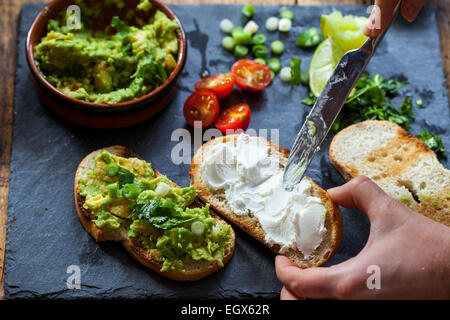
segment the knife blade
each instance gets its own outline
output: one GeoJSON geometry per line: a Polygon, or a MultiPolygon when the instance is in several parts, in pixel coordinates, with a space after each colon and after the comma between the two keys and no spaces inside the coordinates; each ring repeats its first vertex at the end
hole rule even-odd
{"type": "Polygon", "coordinates": [[[377,37],[367,39],[361,48],[345,53],[337,65],[306,119],[291,149],[291,152],[285,167],[283,178],[283,185],[286,190],[291,191],[302,179],[315,154],[320,150],[320,146],[340,112],[348,96],[375,52],[379,44],[398,13],[402,1],[398,1],[393,13],[393,17],[389,25],[377,37]]]}

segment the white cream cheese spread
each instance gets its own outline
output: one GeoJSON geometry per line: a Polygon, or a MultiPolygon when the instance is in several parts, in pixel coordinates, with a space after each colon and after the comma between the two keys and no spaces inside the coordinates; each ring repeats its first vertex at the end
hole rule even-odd
{"type": "Polygon", "coordinates": [[[231,141],[214,145],[206,154],[200,168],[203,180],[207,187],[215,191],[223,189],[228,203],[235,214],[240,215],[251,213],[258,219],[265,234],[265,240],[270,244],[279,244],[281,254],[290,248],[300,250],[307,259],[320,244],[326,231],[325,225],[326,208],[322,203],[320,198],[312,195],[312,185],[307,179],[303,179],[291,192],[285,191],[282,185],[283,169],[280,156],[270,153],[270,144],[263,140],[240,133],[235,144],[231,141]]]}

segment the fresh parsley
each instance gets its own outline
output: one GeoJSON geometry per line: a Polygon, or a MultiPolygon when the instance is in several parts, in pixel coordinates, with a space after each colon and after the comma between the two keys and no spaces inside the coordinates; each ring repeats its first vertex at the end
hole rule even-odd
{"type": "Polygon", "coordinates": [[[134,174],[132,173],[128,170],[122,167],[119,167],[118,173],[119,183],[120,188],[127,184],[131,184],[134,182],[134,178],[135,178],[134,174]]]}
{"type": "Polygon", "coordinates": [[[440,137],[433,133],[422,130],[416,137],[417,137],[423,141],[424,141],[427,146],[431,149],[437,153],[441,153],[443,155],[448,153],[445,149],[445,148],[440,137]]]}
{"type": "Polygon", "coordinates": [[[177,210],[175,204],[171,201],[166,199],[162,200],[155,198],[140,204],[137,203],[132,206],[133,212],[140,219],[144,219],[148,220],[151,224],[157,228],[166,230],[176,226],[181,225],[185,223],[196,219],[196,217],[177,210]]]}

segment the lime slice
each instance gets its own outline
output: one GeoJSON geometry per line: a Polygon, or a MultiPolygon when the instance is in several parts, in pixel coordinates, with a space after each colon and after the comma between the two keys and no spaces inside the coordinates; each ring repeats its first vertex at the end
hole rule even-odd
{"type": "Polygon", "coordinates": [[[324,38],[332,37],[335,42],[346,52],[350,50],[359,48],[367,39],[363,32],[368,20],[366,17],[362,17],[349,15],[343,16],[340,11],[335,11],[330,14],[321,16],[321,30],[324,38]]]}
{"type": "Polygon", "coordinates": [[[317,97],[321,92],[332,73],[337,64],[345,52],[329,38],[325,40],[319,45],[315,51],[311,61],[309,72],[310,82],[309,80],[310,88],[311,92],[317,97]]]}

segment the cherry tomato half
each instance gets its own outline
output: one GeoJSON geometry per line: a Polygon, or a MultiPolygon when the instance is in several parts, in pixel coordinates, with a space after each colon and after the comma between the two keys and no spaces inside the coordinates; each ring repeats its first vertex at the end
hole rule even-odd
{"type": "Polygon", "coordinates": [[[208,89],[214,92],[217,96],[220,99],[224,98],[230,94],[234,86],[235,82],[235,77],[231,72],[226,74],[219,74],[204,78],[197,81],[194,86],[195,90],[208,89]]]}
{"type": "Polygon", "coordinates": [[[240,129],[246,130],[249,125],[251,116],[251,112],[250,107],[246,104],[238,104],[228,108],[221,113],[215,122],[215,126],[223,133],[226,133],[226,130],[229,129],[235,130],[240,129]]]}
{"type": "Polygon", "coordinates": [[[194,121],[202,121],[202,128],[208,127],[213,124],[219,113],[220,109],[219,102],[217,96],[210,90],[203,89],[195,92],[189,96],[184,105],[183,109],[183,113],[186,120],[189,125],[194,126],[194,121]]]}
{"type": "Polygon", "coordinates": [[[268,66],[264,65],[264,64],[247,59],[241,59],[235,63],[232,67],[231,72],[235,75],[236,81],[237,86],[245,90],[256,91],[260,91],[266,88],[270,84],[271,80],[271,72],[268,66]]]}

